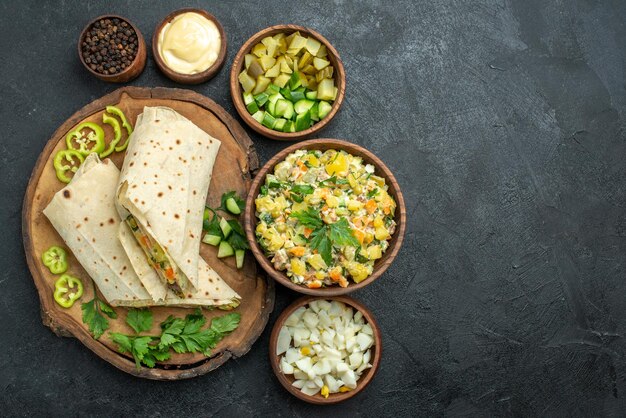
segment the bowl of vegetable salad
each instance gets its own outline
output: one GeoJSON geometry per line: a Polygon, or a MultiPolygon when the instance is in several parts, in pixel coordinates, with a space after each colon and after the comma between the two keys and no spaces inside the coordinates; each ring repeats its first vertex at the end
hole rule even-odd
{"type": "Polygon", "coordinates": [[[363,287],[380,277],[396,256],[403,240],[406,213],[403,198],[397,182],[390,171],[379,158],[364,148],[348,142],[334,139],[315,139],[294,145],[280,152],[261,169],[252,185],[246,202],[245,229],[254,255],[263,268],[278,282],[298,292],[315,295],[341,295],[363,287]]]}

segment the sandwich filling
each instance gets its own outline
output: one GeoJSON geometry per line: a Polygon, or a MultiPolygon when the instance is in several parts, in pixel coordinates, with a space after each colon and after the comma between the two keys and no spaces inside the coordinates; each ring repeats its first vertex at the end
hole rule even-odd
{"type": "Polygon", "coordinates": [[[154,269],[165,284],[171,290],[180,298],[185,298],[184,292],[189,289],[189,280],[186,276],[170,258],[158,242],[152,239],[143,229],[141,224],[137,223],[133,215],[128,215],[125,221],[130,228],[135,238],[144,252],[149,263],[154,269]]]}

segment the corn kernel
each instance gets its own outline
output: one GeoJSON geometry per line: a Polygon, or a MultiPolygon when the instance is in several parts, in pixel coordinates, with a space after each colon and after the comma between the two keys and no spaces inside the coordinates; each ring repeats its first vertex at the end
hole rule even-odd
{"type": "Polygon", "coordinates": [[[329,394],[329,389],[327,385],[323,385],[320,392],[321,396],[325,397],[323,398],[328,398],[329,394]]]}

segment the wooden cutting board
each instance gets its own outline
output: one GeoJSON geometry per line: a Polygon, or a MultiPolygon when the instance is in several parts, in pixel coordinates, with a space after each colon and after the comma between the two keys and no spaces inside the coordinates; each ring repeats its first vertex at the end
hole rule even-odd
{"type": "MultiPolygon", "coordinates": [[[[151,369],[144,367],[137,369],[131,357],[120,354],[108,335],[109,331],[133,335],[133,331],[125,322],[127,308],[115,308],[119,318],[109,321],[111,326],[99,340],[95,340],[82,320],[81,303],[92,300],[94,292],[93,282],[70,252],[68,273],[80,278],[85,286],[85,292],[80,301],[69,309],[61,308],[53,299],[54,283],[58,277],[52,274],[41,262],[41,254],[52,245],[60,245],[67,249],[60,237],[42,212],[57,191],[66,185],[57,180],[52,162],[57,151],[65,148],[65,135],[83,121],[97,122],[103,127],[108,141],[114,136],[111,127],[102,123],[102,114],[106,105],[115,105],[122,109],[133,125],[145,106],[169,106],[222,142],[215,164],[207,201],[211,207],[219,207],[221,194],[234,189],[245,199],[251,183],[251,173],[258,169],[258,158],[252,142],[243,129],[224,109],[211,100],[192,91],[179,89],[123,87],[85,106],[63,123],[46,145],[37,162],[30,179],[24,201],[22,216],[23,241],[28,264],[39,294],[43,323],[58,335],[75,337],[100,357],[122,370],[139,377],[162,380],[186,379],[207,373],[225,363],[228,359],[240,357],[248,352],[265,327],[274,304],[274,285],[258,267],[251,254],[247,254],[244,269],[236,269],[234,257],[217,259],[217,247],[201,244],[201,255],[242,298],[242,304],[235,310],[241,314],[241,322],[237,330],[220,342],[209,357],[199,354],[173,354],[171,359],[151,369]]],[[[158,335],[160,323],[170,315],[182,317],[191,312],[191,308],[153,307],[153,329],[145,335],[158,335]]],[[[113,153],[111,159],[121,169],[125,153],[113,153]]],[[[224,314],[221,310],[203,311],[207,319],[224,314]]]]}

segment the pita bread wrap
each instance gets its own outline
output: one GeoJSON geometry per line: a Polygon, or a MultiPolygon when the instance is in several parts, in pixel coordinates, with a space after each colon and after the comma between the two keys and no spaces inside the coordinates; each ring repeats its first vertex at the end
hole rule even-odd
{"type": "Polygon", "coordinates": [[[107,301],[113,306],[198,306],[236,307],[239,303],[240,297],[199,257],[198,288],[195,292],[186,294],[183,300],[161,285],[164,296],[161,300],[155,302],[136,273],[141,272],[145,280],[160,283],[160,279],[148,263],[142,250],[132,237],[130,229],[120,219],[115,206],[115,197],[120,173],[116,166],[108,159],[101,162],[96,154],[89,154],[68,186],[57,192],[47,207],[43,211],[83,267],[92,278],[107,301]],[[118,234],[129,241],[125,247],[118,238],[118,234]]]}
{"type": "MultiPolygon", "coordinates": [[[[180,297],[184,296],[199,285],[199,251],[202,227],[202,219],[213,167],[220,145],[219,141],[212,137],[174,110],[166,107],[146,107],[138,119],[129,143],[116,194],[119,214],[130,227],[133,235],[139,244],[163,283],[180,297]]],[[[147,279],[141,278],[149,292],[156,301],[162,296],[162,288],[147,284],[147,279]]]]}

